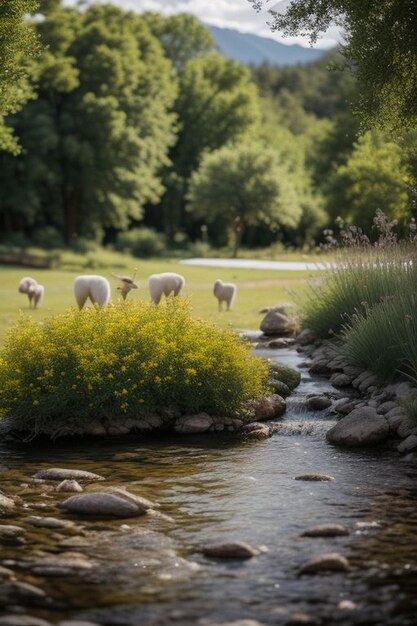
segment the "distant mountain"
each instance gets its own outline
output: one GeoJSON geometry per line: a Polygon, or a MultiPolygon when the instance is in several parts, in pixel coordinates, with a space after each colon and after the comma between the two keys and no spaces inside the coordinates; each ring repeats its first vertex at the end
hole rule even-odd
{"type": "Polygon", "coordinates": [[[216,46],[220,53],[243,64],[258,66],[266,62],[272,65],[279,66],[286,66],[311,63],[323,57],[327,51],[318,49],[309,48],[305,48],[297,44],[291,45],[282,44],[272,39],[258,36],[253,34],[245,33],[230,29],[220,28],[210,25],[204,24],[213,36],[216,46]]]}

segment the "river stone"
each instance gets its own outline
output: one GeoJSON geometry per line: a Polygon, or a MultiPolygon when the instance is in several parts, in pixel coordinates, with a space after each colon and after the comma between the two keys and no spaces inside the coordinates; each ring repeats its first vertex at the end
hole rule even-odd
{"type": "Polygon", "coordinates": [[[66,479],[59,483],[56,488],[56,491],[61,492],[82,492],[83,490],[82,486],[75,480],[66,479]]]}
{"type": "Polygon", "coordinates": [[[58,623],[58,626],[100,626],[96,623],[90,622],[90,621],[70,620],[66,620],[58,623]]]}
{"type": "Polygon", "coordinates": [[[267,384],[269,385],[274,389],[275,393],[285,399],[287,397],[291,394],[291,390],[289,386],[285,383],[279,380],[273,378],[269,378],[268,380],[267,378],[267,384]]]}
{"type": "Polygon", "coordinates": [[[343,414],[341,415],[346,415],[350,413],[356,408],[357,404],[357,400],[352,400],[348,398],[343,398],[339,400],[333,405],[333,409],[338,413],[343,414]]]}
{"type": "Polygon", "coordinates": [[[14,578],[14,571],[9,569],[2,566],[0,566],[0,581],[3,582],[6,580],[10,580],[10,579],[14,578]]]}
{"type": "Polygon", "coordinates": [[[299,333],[295,339],[295,343],[300,344],[298,345],[305,346],[311,344],[312,344],[316,341],[318,337],[316,332],[310,329],[306,328],[299,333]]]}
{"type": "Polygon", "coordinates": [[[213,419],[206,413],[202,412],[202,413],[194,415],[180,417],[175,423],[174,427],[175,431],[182,433],[190,434],[195,433],[200,433],[208,431],[213,424],[213,419]]]}
{"type": "Polygon", "coordinates": [[[286,348],[292,344],[292,339],[279,338],[273,340],[266,343],[265,347],[269,349],[282,349],[286,348]]]}
{"type": "Polygon", "coordinates": [[[286,402],[279,394],[274,394],[268,397],[259,399],[253,399],[248,402],[249,409],[253,411],[256,420],[261,421],[279,417],[286,411],[286,402]]]}
{"type": "Polygon", "coordinates": [[[330,399],[325,396],[314,396],[307,399],[307,407],[312,410],[323,410],[331,406],[332,402],[330,399]]]}
{"type": "Polygon", "coordinates": [[[270,310],[265,316],[261,322],[260,326],[260,330],[266,335],[274,335],[289,334],[294,331],[294,323],[288,316],[281,312],[274,310],[270,310]]]}
{"type": "Polygon", "coordinates": [[[62,468],[50,468],[48,469],[39,471],[33,475],[33,479],[52,480],[63,481],[67,479],[71,480],[94,481],[106,480],[102,476],[86,471],[74,469],[62,468]]]}
{"type": "Polygon", "coordinates": [[[38,601],[46,598],[46,594],[43,590],[28,583],[20,582],[9,582],[2,585],[0,589],[0,600],[8,604],[13,601],[13,604],[20,603],[28,605],[37,604],[38,601]]]}
{"type": "Polygon", "coordinates": [[[377,411],[380,414],[384,415],[386,414],[393,409],[395,409],[399,408],[399,406],[397,402],[390,400],[389,400],[382,403],[378,406],[377,411]]]}
{"type": "Polygon", "coordinates": [[[329,442],[337,445],[346,446],[364,446],[382,442],[386,440],[389,434],[389,425],[387,420],[382,416],[378,414],[374,408],[368,407],[355,408],[350,414],[342,419],[326,433],[326,437],[329,442]]]}
{"type": "Polygon", "coordinates": [[[25,615],[7,615],[0,617],[0,626],[52,626],[50,623],[42,619],[31,616],[25,615]]]}
{"type": "Polygon", "coordinates": [[[257,422],[252,422],[252,423],[245,425],[242,430],[246,436],[252,439],[262,439],[270,437],[272,434],[272,430],[270,426],[257,422]]]}
{"type": "Polygon", "coordinates": [[[157,503],[155,503],[143,497],[136,494],[131,493],[124,487],[109,487],[108,491],[124,499],[129,502],[136,504],[142,508],[146,511],[153,508],[158,508],[161,506],[157,503]]]}
{"type": "Polygon", "coordinates": [[[349,530],[345,526],[337,524],[322,524],[309,529],[301,534],[302,537],[330,537],[345,536],[349,535],[349,530]]]}
{"type": "Polygon", "coordinates": [[[398,445],[397,449],[400,453],[404,453],[409,452],[417,448],[417,435],[413,434],[411,434],[398,445]]]}
{"type": "Polygon", "coordinates": [[[32,516],[26,519],[26,521],[33,526],[43,528],[57,529],[70,528],[75,526],[74,522],[51,517],[46,517],[44,518],[35,516],[32,516]]]}
{"type": "Polygon", "coordinates": [[[343,556],[337,553],[325,553],[308,561],[299,571],[299,575],[308,574],[314,574],[322,572],[346,572],[350,570],[350,566],[348,560],[343,556]]]}
{"type": "Polygon", "coordinates": [[[142,515],[146,513],[146,508],[119,496],[110,493],[102,492],[96,492],[77,496],[73,496],[62,502],[59,506],[72,513],[89,516],[120,517],[132,517],[142,515]]]}
{"type": "Polygon", "coordinates": [[[14,500],[6,496],[0,492],[0,512],[7,512],[14,508],[15,504],[14,500]]]}
{"type": "Polygon", "coordinates": [[[318,482],[331,481],[335,480],[334,477],[326,474],[306,474],[304,475],[300,475],[293,478],[294,480],[301,481],[316,481],[318,482]]]}
{"type": "Polygon", "coordinates": [[[259,550],[242,541],[232,541],[223,543],[207,545],[202,547],[201,551],[205,556],[217,558],[232,559],[248,559],[260,554],[259,550]]]}
{"type": "Polygon", "coordinates": [[[309,369],[310,374],[315,375],[328,375],[330,371],[328,367],[328,359],[326,358],[320,357],[322,358],[315,358],[311,363],[311,365],[309,369]]]}
{"type": "Polygon", "coordinates": [[[348,374],[341,373],[337,373],[332,375],[330,379],[330,383],[335,387],[337,388],[341,388],[350,386],[352,382],[352,378],[347,375],[348,374]]]}
{"type": "Polygon", "coordinates": [[[13,525],[0,525],[0,540],[3,538],[15,538],[25,533],[25,529],[19,526],[13,525]]]}

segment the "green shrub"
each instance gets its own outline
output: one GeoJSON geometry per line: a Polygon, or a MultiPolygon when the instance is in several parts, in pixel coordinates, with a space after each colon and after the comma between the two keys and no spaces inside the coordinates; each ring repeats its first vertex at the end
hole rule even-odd
{"type": "Polygon", "coordinates": [[[166,246],[165,239],[163,235],[149,228],[143,227],[120,233],[117,238],[116,244],[115,246],[117,250],[131,253],[134,257],[143,258],[156,257],[165,252],[166,246]]]}
{"type": "Polygon", "coordinates": [[[330,334],[338,335],[354,315],[364,315],[385,298],[414,287],[417,283],[417,267],[415,250],[407,246],[398,245],[386,248],[347,249],[337,259],[332,269],[327,270],[320,284],[312,285],[304,309],[304,326],[311,328],[324,337],[330,334]],[[414,263],[410,264],[410,259],[414,259],[414,263]]]}
{"type": "Polygon", "coordinates": [[[33,234],[31,239],[35,245],[41,248],[50,250],[53,249],[61,248],[65,245],[61,233],[57,229],[52,226],[44,226],[43,228],[36,230],[33,234]]]}
{"type": "Polygon", "coordinates": [[[260,359],[250,356],[248,345],[235,334],[191,316],[187,300],[173,298],[156,307],[146,302],[131,301],[109,306],[104,309],[92,308],[79,311],[72,309],[63,314],[49,317],[41,324],[24,315],[9,332],[0,355],[0,415],[13,418],[18,428],[34,433],[61,428],[68,419],[81,425],[92,419],[116,420],[121,417],[138,417],[169,407],[185,414],[206,411],[213,415],[228,416],[236,414],[250,397],[260,397],[266,394],[267,365],[260,359]]]}

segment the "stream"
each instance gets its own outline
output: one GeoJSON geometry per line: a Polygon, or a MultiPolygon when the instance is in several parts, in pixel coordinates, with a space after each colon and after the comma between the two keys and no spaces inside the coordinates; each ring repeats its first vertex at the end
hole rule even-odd
{"type": "MultiPolygon", "coordinates": [[[[6,495],[19,495],[21,504],[0,522],[25,527],[24,540],[16,545],[1,545],[0,565],[16,572],[16,578],[44,590],[47,596],[7,606],[7,614],[17,611],[56,623],[64,619],[77,619],[107,626],[213,625],[249,618],[266,625],[297,624],[366,624],[382,626],[415,626],[417,622],[417,468],[401,461],[397,454],[388,449],[344,450],[327,445],[324,434],[335,421],[328,411],[310,412],[304,407],[307,394],[338,393],[326,380],[312,377],[302,368],[302,382],[287,402],[289,408],[270,439],[244,441],[228,433],[194,436],[167,436],[162,439],[124,438],[110,440],[63,441],[0,446],[1,488],[6,495]],[[96,472],[107,479],[98,486],[123,486],[160,504],[159,514],[121,520],[102,521],[71,518],[76,522],[75,528],[54,530],[30,526],[27,518],[34,515],[69,519],[56,505],[69,494],[56,493],[51,485],[30,482],[34,472],[50,467],[68,467],[96,472]],[[206,558],[198,551],[204,544],[239,539],[268,550],[247,561],[224,561],[206,558]],[[300,567],[312,557],[328,552],[337,552],[347,557],[352,567],[350,572],[299,576],[300,567]],[[344,524],[350,531],[348,536],[329,538],[299,537],[307,529],[322,523],[344,524]],[[294,481],[295,476],[309,473],[331,474],[335,480],[326,482],[294,481]]],[[[296,368],[305,358],[292,349],[255,352],[296,368]]]]}

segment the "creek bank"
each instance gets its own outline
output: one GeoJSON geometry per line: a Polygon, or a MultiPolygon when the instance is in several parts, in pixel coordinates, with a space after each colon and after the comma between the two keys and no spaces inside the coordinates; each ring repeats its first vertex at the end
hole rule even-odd
{"type": "Polygon", "coordinates": [[[407,381],[400,381],[388,384],[381,384],[376,375],[371,371],[352,365],[330,340],[320,340],[310,329],[304,329],[295,339],[297,351],[310,359],[303,364],[308,367],[310,374],[327,378],[336,391],[345,392],[346,396],[329,403],[329,398],[323,395],[323,405],[328,404],[332,413],[341,419],[327,432],[327,440],[332,444],[348,447],[370,446],[384,444],[394,448],[401,454],[406,455],[407,462],[417,462],[417,424],[407,414],[407,407],[417,404],[417,388],[407,381]]]}

